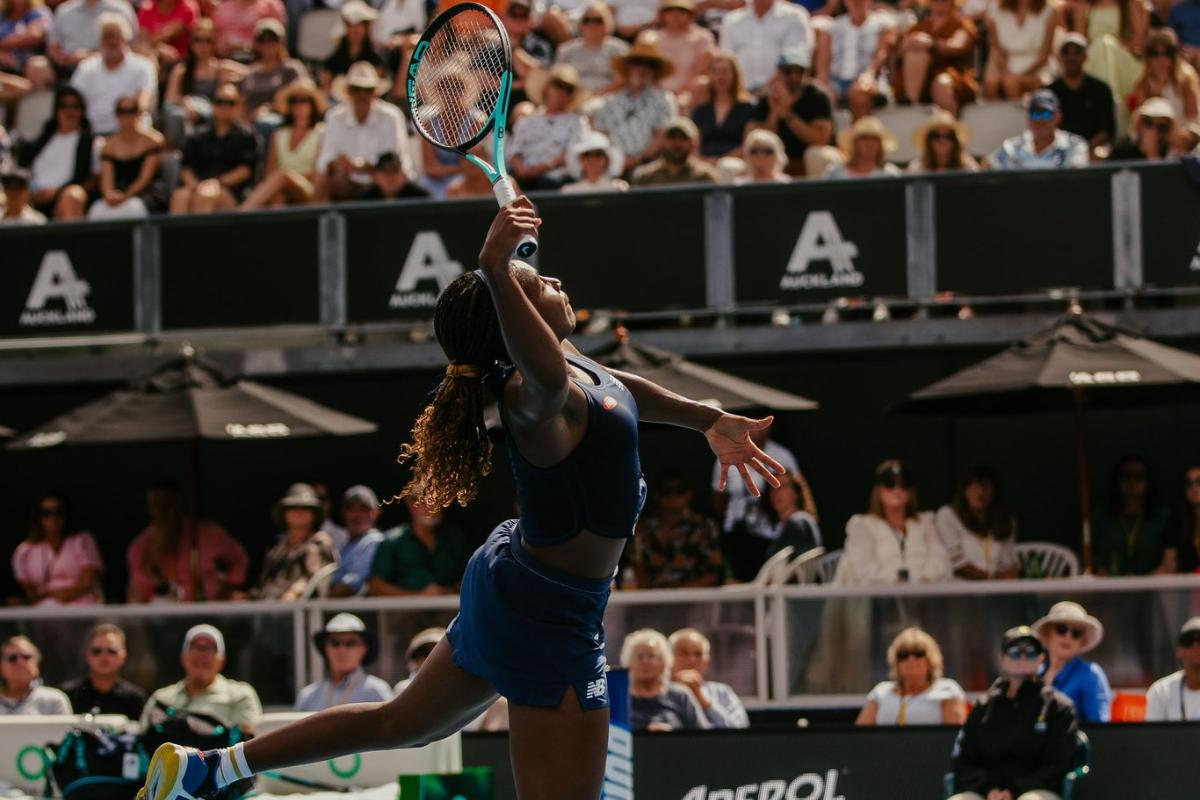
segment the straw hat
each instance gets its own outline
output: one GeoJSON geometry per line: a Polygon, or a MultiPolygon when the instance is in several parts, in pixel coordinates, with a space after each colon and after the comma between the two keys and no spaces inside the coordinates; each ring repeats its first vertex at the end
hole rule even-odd
{"type": "Polygon", "coordinates": [[[530,73],[526,80],[525,90],[528,97],[537,105],[543,105],[545,101],[545,90],[551,82],[556,81],[575,87],[567,107],[566,111],[576,111],[589,95],[581,84],[580,76],[576,68],[568,64],[557,64],[548,69],[538,69],[530,73]]]}
{"type": "Polygon", "coordinates": [[[351,88],[359,88],[372,89],[377,96],[383,96],[391,86],[391,82],[379,76],[378,72],[374,66],[364,61],[358,61],[351,65],[346,74],[335,78],[332,84],[330,94],[341,102],[348,102],[351,88]]]}
{"type": "Polygon", "coordinates": [[[614,178],[619,177],[623,171],[624,157],[620,150],[613,145],[605,134],[597,131],[590,131],[569,149],[567,156],[567,171],[577,180],[582,178],[582,167],[580,163],[580,157],[584,153],[600,150],[606,153],[608,160],[608,176],[614,178]]]}
{"type": "Polygon", "coordinates": [[[660,12],[672,9],[678,9],[686,11],[694,15],[696,11],[694,0],[662,0],[659,8],[660,12]]]}
{"type": "Polygon", "coordinates": [[[272,514],[275,524],[280,527],[284,527],[284,514],[287,509],[294,508],[308,509],[314,511],[314,530],[319,530],[324,522],[323,504],[313,487],[305,483],[295,483],[290,486],[285,496],[276,503],[272,514]]]}
{"type": "Polygon", "coordinates": [[[928,133],[932,130],[942,128],[948,128],[953,129],[960,145],[965,146],[969,142],[971,134],[970,128],[944,109],[937,108],[929,116],[924,123],[919,126],[913,131],[912,140],[919,151],[924,149],[928,133]]]}
{"type": "Polygon", "coordinates": [[[675,65],[660,53],[657,46],[657,35],[651,34],[642,34],[633,44],[626,54],[614,58],[611,63],[613,71],[623,78],[627,78],[630,61],[640,61],[651,62],[654,66],[656,74],[655,80],[662,80],[674,74],[675,70],[675,65]]]}
{"type": "Polygon", "coordinates": [[[857,139],[866,136],[874,137],[881,140],[883,148],[885,154],[895,151],[897,147],[897,140],[886,128],[878,118],[871,116],[865,116],[856,121],[850,129],[839,134],[838,139],[839,146],[848,157],[852,157],[854,144],[857,139]]]}
{"type": "Polygon", "coordinates": [[[1044,643],[1048,638],[1048,627],[1057,624],[1064,624],[1083,628],[1084,634],[1079,652],[1084,653],[1094,649],[1103,640],[1104,630],[1102,623],[1095,617],[1088,614],[1081,604],[1069,601],[1055,603],[1047,615],[1038,620],[1032,626],[1044,643]]]}
{"type": "Polygon", "coordinates": [[[317,116],[323,115],[326,110],[326,100],[324,94],[309,78],[299,78],[283,86],[276,92],[273,102],[276,112],[284,116],[288,115],[290,99],[295,96],[302,95],[310,99],[316,111],[317,116]]]}

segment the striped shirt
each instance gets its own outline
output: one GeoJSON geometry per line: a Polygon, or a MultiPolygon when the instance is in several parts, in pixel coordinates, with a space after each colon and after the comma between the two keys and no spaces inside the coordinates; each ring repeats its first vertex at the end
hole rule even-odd
{"type": "Polygon", "coordinates": [[[607,133],[611,142],[628,156],[638,156],[648,149],[654,140],[657,131],[663,128],[675,113],[675,103],[672,95],[658,88],[650,88],[637,95],[633,95],[626,91],[611,94],[595,116],[595,125],[597,129],[607,133]]]}

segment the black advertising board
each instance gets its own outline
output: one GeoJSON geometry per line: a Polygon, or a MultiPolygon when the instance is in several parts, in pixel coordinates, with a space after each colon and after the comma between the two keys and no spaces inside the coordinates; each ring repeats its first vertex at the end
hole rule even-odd
{"type": "Polygon", "coordinates": [[[708,190],[678,190],[656,191],[636,190],[623,194],[539,197],[538,210],[544,221],[540,239],[539,265],[542,271],[561,278],[575,308],[612,309],[647,312],[706,307],[704,204],[708,190]]]}
{"type": "MultiPolygon", "coordinates": [[[[632,756],[635,800],[904,800],[943,797],[943,775],[950,770],[955,727],[882,726],[866,728],[818,727],[795,729],[692,731],[635,734],[632,756]]],[[[1182,768],[1200,747],[1200,726],[1187,723],[1119,723],[1087,726],[1092,747],[1090,773],[1076,783],[1075,800],[1123,800],[1134,797],[1171,800],[1195,797],[1195,789],[1182,768]]],[[[516,800],[508,758],[507,737],[497,734],[463,734],[463,764],[494,767],[496,800],[516,800]]]]}
{"type": "MultiPolygon", "coordinates": [[[[617,309],[640,311],[703,307],[706,295],[703,216],[704,192],[655,192],[647,194],[537,197],[537,208],[543,219],[536,264],[543,273],[560,278],[576,309],[617,309]]],[[[430,319],[438,294],[461,273],[476,268],[477,257],[497,208],[491,200],[433,204],[406,203],[346,209],[348,321],[355,322],[430,319]]]]}
{"type": "Polygon", "coordinates": [[[134,327],[134,264],[133,229],[127,225],[88,225],[17,226],[0,229],[0,335],[21,336],[73,335],[131,331],[134,327]]]}
{"type": "Polygon", "coordinates": [[[1146,285],[1161,287],[1192,285],[1200,283],[1200,187],[1191,181],[1177,163],[1166,166],[1140,170],[1143,261],[1143,280],[1146,285]]]}
{"type": "Polygon", "coordinates": [[[905,220],[905,182],[898,180],[870,180],[849,182],[818,182],[738,189],[734,193],[734,224],[735,290],[738,304],[790,305],[822,301],[837,297],[904,296],[907,291],[907,246],[905,220]]]}
{"type": "Polygon", "coordinates": [[[345,215],[347,250],[346,264],[347,320],[352,323],[431,319],[439,293],[463,272],[474,269],[488,228],[497,211],[495,201],[478,201],[433,203],[409,202],[341,209],[345,215]]]}
{"type": "Polygon", "coordinates": [[[213,218],[194,217],[164,220],[161,227],[162,328],[176,329],[314,324],[319,323],[319,215],[313,212],[242,215],[213,218]]]}
{"type": "Polygon", "coordinates": [[[1003,173],[980,173],[970,177],[935,181],[937,290],[976,295],[1015,294],[1050,288],[1073,287],[1102,290],[1113,286],[1113,256],[1111,174],[1110,170],[1066,169],[1049,172],[1003,173]]]}

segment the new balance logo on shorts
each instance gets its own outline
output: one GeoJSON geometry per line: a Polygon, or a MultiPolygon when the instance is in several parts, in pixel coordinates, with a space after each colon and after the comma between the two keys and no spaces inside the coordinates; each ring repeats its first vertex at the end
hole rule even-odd
{"type": "Polygon", "coordinates": [[[603,678],[597,680],[588,682],[585,688],[585,699],[596,699],[603,698],[606,693],[606,680],[603,678]]]}

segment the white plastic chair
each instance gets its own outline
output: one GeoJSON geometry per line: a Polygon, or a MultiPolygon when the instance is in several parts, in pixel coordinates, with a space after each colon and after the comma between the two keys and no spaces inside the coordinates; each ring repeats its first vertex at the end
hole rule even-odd
{"type": "Polygon", "coordinates": [[[824,547],[817,546],[802,553],[790,562],[780,576],[779,584],[788,584],[794,581],[800,584],[808,584],[815,583],[820,570],[821,560],[826,552],[824,547]]]}
{"type": "Polygon", "coordinates": [[[1005,139],[1019,134],[1027,128],[1025,108],[1017,101],[997,101],[979,102],[965,105],[961,112],[961,121],[971,129],[971,139],[967,149],[974,155],[982,157],[990,154],[1000,147],[1005,139]]]}
{"type": "Polygon", "coordinates": [[[324,598],[328,596],[331,580],[338,567],[338,563],[331,563],[322,567],[311,576],[302,594],[302,599],[310,599],[314,597],[324,598]]]}
{"type": "Polygon", "coordinates": [[[1036,560],[1040,562],[1040,569],[1044,578],[1076,577],[1080,574],[1079,559],[1073,551],[1060,545],[1046,542],[1025,542],[1016,544],[1016,551],[1023,575],[1027,573],[1027,563],[1036,560]]]}
{"type": "Polygon", "coordinates": [[[912,140],[912,134],[915,129],[926,122],[932,107],[916,105],[903,106],[893,105],[879,109],[876,113],[877,117],[889,131],[897,138],[897,149],[888,156],[888,160],[894,163],[905,165],[919,154],[912,140]]]}
{"type": "Polygon", "coordinates": [[[340,13],[330,8],[310,10],[301,17],[297,38],[298,57],[308,62],[322,62],[332,54],[336,47],[334,33],[342,24],[340,13]]]}
{"type": "Polygon", "coordinates": [[[818,576],[820,583],[827,584],[832,584],[843,552],[842,550],[835,550],[826,553],[822,556],[819,563],[818,576]]]}
{"type": "Polygon", "coordinates": [[[778,584],[782,573],[787,569],[788,563],[794,551],[791,545],[785,547],[766,560],[753,580],[752,585],[760,588],[778,584]]]}
{"type": "Polygon", "coordinates": [[[17,137],[24,141],[31,141],[37,138],[46,122],[53,115],[54,92],[47,90],[29,93],[19,101],[15,115],[13,129],[17,137]]]}

